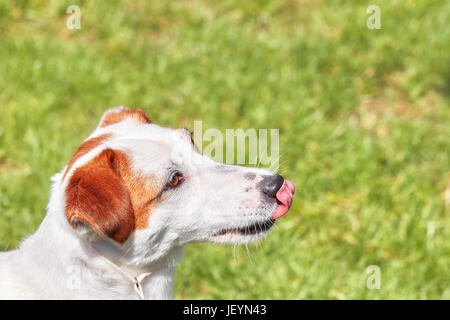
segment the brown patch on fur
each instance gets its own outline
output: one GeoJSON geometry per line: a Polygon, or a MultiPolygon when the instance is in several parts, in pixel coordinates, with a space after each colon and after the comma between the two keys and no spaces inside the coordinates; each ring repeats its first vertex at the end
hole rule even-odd
{"type": "Polygon", "coordinates": [[[130,109],[123,108],[118,111],[113,110],[106,113],[103,117],[99,126],[101,128],[114,124],[118,123],[126,119],[132,120],[138,123],[151,123],[151,121],[144,112],[140,109],[134,109],[130,110],[130,109]]]}
{"type": "Polygon", "coordinates": [[[115,151],[107,149],[94,158],[85,165],[76,169],[70,180],[66,190],[66,216],[70,224],[75,228],[78,223],[86,223],[93,227],[98,233],[111,238],[120,243],[125,242],[135,227],[135,219],[134,212],[130,195],[118,172],[118,159],[115,151]]]}
{"type": "Polygon", "coordinates": [[[81,145],[75,153],[71,160],[70,161],[64,174],[63,179],[64,181],[64,179],[77,160],[95,148],[99,146],[107,140],[113,135],[109,134],[104,134],[97,137],[87,140],[81,144],[81,145]]]}
{"type": "Polygon", "coordinates": [[[130,161],[125,153],[119,152],[118,155],[119,160],[118,163],[119,165],[118,169],[121,177],[128,189],[135,214],[135,228],[141,230],[148,227],[148,222],[151,211],[156,205],[157,200],[160,194],[160,188],[158,179],[154,176],[143,176],[136,173],[132,168],[130,161]]]}
{"type": "Polygon", "coordinates": [[[150,214],[160,196],[160,188],[158,184],[158,179],[152,176],[141,176],[134,171],[127,155],[121,151],[106,149],[85,165],[76,169],[70,180],[66,190],[66,217],[74,229],[79,222],[90,224],[99,234],[109,237],[120,243],[124,242],[135,229],[141,230],[147,228],[150,214]]]}

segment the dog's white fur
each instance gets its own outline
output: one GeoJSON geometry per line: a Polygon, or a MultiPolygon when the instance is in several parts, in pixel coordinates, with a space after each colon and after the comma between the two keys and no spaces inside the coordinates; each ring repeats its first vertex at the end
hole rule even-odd
{"type": "MultiPolygon", "coordinates": [[[[88,139],[109,133],[112,137],[79,158],[64,178],[66,168],[52,178],[53,184],[46,216],[37,231],[23,241],[18,249],[0,254],[0,299],[135,299],[140,298],[132,282],[124,274],[135,277],[145,273],[151,273],[140,282],[145,299],[173,299],[173,281],[176,264],[184,254],[183,245],[190,242],[208,241],[226,243],[245,243],[258,240],[267,234],[267,230],[253,234],[245,234],[238,232],[223,232],[224,229],[242,228],[256,223],[268,221],[277,206],[276,202],[262,198],[257,186],[264,176],[274,174],[262,169],[223,165],[203,156],[192,143],[189,132],[184,129],[171,129],[152,124],[139,123],[130,118],[105,127],[99,126],[88,139]],[[186,178],[179,187],[167,191],[167,196],[151,211],[147,228],[133,231],[125,242],[121,243],[99,234],[87,224],[70,225],[66,216],[66,188],[74,172],[85,165],[105,149],[120,150],[127,154],[132,164],[134,174],[144,177],[149,176],[156,177],[161,189],[171,170],[179,170],[186,178]]],[[[125,109],[117,108],[106,113],[119,113],[125,109]]]]}

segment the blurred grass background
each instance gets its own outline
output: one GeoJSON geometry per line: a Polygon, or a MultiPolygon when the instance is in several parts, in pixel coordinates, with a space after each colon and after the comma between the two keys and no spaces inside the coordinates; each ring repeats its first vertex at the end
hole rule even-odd
{"type": "Polygon", "coordinates": [[[0,1],[0,246],[1,250],[15,248],[22,238],[35,230],[45,215],[51,176],[62,169],[78,146],[93,131],[104,109],[117,105],[138,106],[146,110],[154,122],[165,126],[193,128],[193,120],[203,120],[203,128],[280,128],[281,172],[297,185],[293,208],[266,240],[249,248],[204,244],[190,245],[176,275],[176,299],[450,299],[450,117],[449,98],[450,76],[450,2],[443,0],[323,1],[317,0],[205,1],[0,1]],[[66,29],[66,9],[71,3],[81,7],[81,30],[66,29]],[[368,30],[366,9],[372,3],[381,8],[381,30],[368,30]],[[366,267],[377,264],[381,269],[381,290],[368,290],[366,267]]]}

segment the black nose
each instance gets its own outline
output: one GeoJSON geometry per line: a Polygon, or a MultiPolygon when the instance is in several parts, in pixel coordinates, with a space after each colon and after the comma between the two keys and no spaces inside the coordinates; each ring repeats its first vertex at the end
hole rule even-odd
{"type": "Polygon", "coordinates": [[[265,176],[263,180],[261,182],[261,187],[263,192],[270,197],[275,198],[278,191],[281,187],[283,185],[284,179],[282,176],[277,174],[278,175],[275,175],[265,176]]]}

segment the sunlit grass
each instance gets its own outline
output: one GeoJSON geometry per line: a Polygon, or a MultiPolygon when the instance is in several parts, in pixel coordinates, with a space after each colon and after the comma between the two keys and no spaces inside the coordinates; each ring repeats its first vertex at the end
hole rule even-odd
{"type": "Polygon", "coordinates": [[[155,1],[79,2],[82,13],[82,30],[68,30],[65,26],[65,9],[72,1],[0,2],[0,248],[15,248],[21,239],[35,230],[44,216],[49,193],[50,177],[63,168],[80,142],[91,132],[105,109],[117,105],[138,106],[146,110],[154,122],[167,126],[193,128],[193,120],[203,120],[203,128],[276,128],[280,129],[281,172],[298,186],[293,207],[267,239],[248,248],[207,244],[188,245],[186,258],[177,270],[176,298],[251,299],[373,299],[450,298],[450,145],[449,71],[450,33],[448,26],[450,7],[449,1],[373,1],[381,7],[382,30],[367,30],[366,1],[198,1],[155,1]],[[381,290],[368,290],[366,267],[377,264],[381,269],[381,290]]]}

